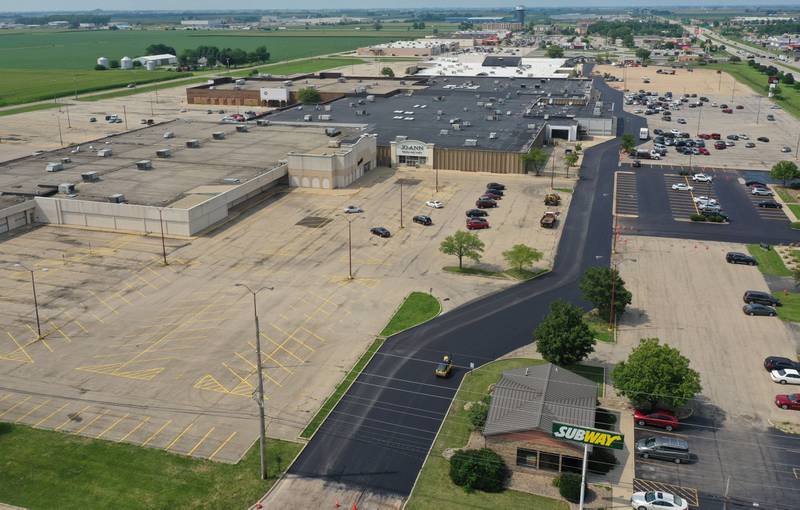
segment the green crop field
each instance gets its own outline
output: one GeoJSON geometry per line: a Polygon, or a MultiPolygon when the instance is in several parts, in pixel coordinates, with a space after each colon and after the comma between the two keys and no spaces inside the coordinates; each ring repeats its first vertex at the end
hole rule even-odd
{"type": "Polygon", "coordinates": [[[203,45],[216,46],[222,48],[239,48],[249,51],[264,44],[271,54],[270,63],[352,50],[359,47],[402,38],[420,37],[430,31],[409,31],[397,28],[378,31],[366,27],[361,30],[344,27],[339,29],[297,30],[262,32],[156,30],[102,31],[82,31],[32,30],[10,31],[0,33],[0,106],[18,104],[74,94],[76,89],[80,93],[117,87],[132,82],[143,83],[185,76],[177,73],[136,70],[93,71],[96,60],[101,55],[116,61],[127,55],[133,58],[143,55],[148,44],[162,43],[173,47],[178,51],[203,45]]]}

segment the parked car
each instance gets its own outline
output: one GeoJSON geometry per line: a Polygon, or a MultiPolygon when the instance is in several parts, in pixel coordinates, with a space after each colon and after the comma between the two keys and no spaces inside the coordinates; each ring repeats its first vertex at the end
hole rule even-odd
{"type": "Polygon", "coordinates": [[[793,394],[781,394],[775,396],[775,404],[779,407],[785,410],[800,410],[800,393],[793,394]]]}
{"type": "Polygon", "coordinates": [[[712,182],[712,176],[702,173],[697,173],[692,176],[692,180],[696,182],[712,182]]]}
{"type": "Polygon", "coordinates": [[[791,369],[800,370],[800,362],[785,357],[771,356],[764,359],[764,366],[767,371],[770,371],[780,369],[791,369]]]}
{"type": "Polygon", "coordinates": [[[754,148],[756,146],[755,143],[751,142],[747,142],[745,145],[746,148],[754,148]]]}
{"type": "Polygon", "coordinates": [[[795,369],[779,369],[770,371],[770,376],[773,381],[780,384],[800,384],[800,372],[795,369]]]}
{"type": "Polygon", "coordinates": [[[717,204],[717,200],[706,196],[698,196],[693,198],[693,201],[698,204],[711,205],[715,205],[717,204]]]}
{"type": "Polygon", "coordinates": [[[686,124],[686,120],[683,118],[678,118],[677,121],[678,124],[686,124]]]}
{"type": "Polygon", "coordinates": [[[641,410],[634,410],[634,421],[640,426],[654,426],[663,428],[668,431],[671,431],[679,427],[679,421],[672,412],[665,410],[658,409],[648,412],[641,410]]]}
{"type": "Polygon", "coordinates": [[[428,207],[429,207],[437,209],[442,208],[444,207],[443,203],[437,200],[429,200],[425,202],[428,207]]]}
{"type": "Polygon", "coordinates": [[[491,188],[487,187],[485,193],[488,193],[496,195],[499,197],[503,197],[504,195],[504,191],[498,188],[491,188]]]}
{"type": "Polygon", "coordinates": [[[762,142],[767,143],[770,141],[768,137],[762,136],[763,137],[758,137],[757,140],[758,141],[762,142]]]}
{"type": "Polygon", "coordinates": [[[493,208],[497,207],[497,202],[491,199],[485,199],[479,198],[476,202],[476,207],[481,208],[479,209],[489,208],[493,208]]]}
{"type": "Polygon", "coordinates": [[[390,231],[383,227],[374,227],[369,230],[372,234],[383,238],[387,238],[391,237],[391,235],[390,231]]]}
{"type": "Polygon", "coordinates": [[[427,226],[429,226],[433,224],[432,220],[429,216],[423,215],[416,215],[412,218],[412,222],[427,226]]]}
{"type": "Polygon", "coordinates": [[[720,205],[715,203],[699,203],[696,208],[702,212],[717,213],[721,213],[722,209],[720,205]]]}
{"type": "Polygon", "coordinates": [[[763,196],[773,196],[774,194],[770,189],[763,187],[754,187],[750,190],[752,195],[763,196]]]}
{"type": "Polygon", "coordinates": [[[726,114],[732,114],[733,112],[734,111],[730,108],[724,108],[726,109],[722,109],[722,112],[726,114]]]}
{"type": "Polygon", "coordinates": [[[743,305],[743,311],[746,315],[755,316],[777,316],[777,311],[773,307],[759,304],[755,303],[743,305]]]}
{"type": "Polygon", "coordinates": [[[734,141],[730,140],[728,140],[724,142],[724,143],[726,147],[732,147],[736,145],[734,141]]]}
{"type": "Polygon", "coordinates": [[[353,205],[350,205],[345,208],[344,207],[344,212],[350,214],[356,213],[360,213],[364,212],[363,209],[357,206],[353,205]]]}
{"type": "Polygon", "coordinates": [[[754,266],[758,264],[757,260],[753,257],[740,252],[728,252],[726,255],[726,262],[734,264],[741,264],[750,265],[754,266]]]}
{"type": "Polygon", "coordinates": [[[493,190],[488,190],[479,198],[486,198],[494,200],[500,200],[502,197],[498,194],[493,192],[493,190]]]}
{"type": "Polygon", "coordinates": [[[743,296],[743,301],[746,303],[757,303],[762,305],[775,306],[782,306],[781,301],[770,294],[766,292],[760,291],[751,290],[747,290],[743,296]]]}
{"type": "Polygon", "coordinates": [[[487,184],[487,189],[491,188],[492,189],[506,190],[506,186],[500,183],[495,182],[491,182],[487,184]]]}
{"type": "Polygon", "coordinates": [[[683,191],[692,191],[693,187],[687,184],[683,183],[676,183],[672,185],[672,189],[674,190],[683,191]]]}
{"type": "Polygon", "coordinates": [[[688,510],[688,502],[679,496],[660,491],[649,491],[647,492],[636,492],[631,497],[631,506],[636,510],[688,510]]]}
{"type": "Polygon", "coordinates": [[[766,188],[766,184],[760,181],[754,180],[747,180],[749,181],[745,181],[745,186],[750,187],[755,187],[766,188]]]}
{"type": "Polygon", "coordinates": [[[745,140],[749,140],[749,136],[745,134],[741,133],[738,134],[738,135],[740,139],[745,140]]]}
{"type": "Polygon", "coordinates": [[[640,160],[634,160],[632,164],[633,167],[636,168],[640,168],[642,165],[640,160]]]}
{"type": "Polygon", "coordinates": [[[677,464],[689,462],[691,458],[688,443],[682,439],[671,437],[650,437],[637,440],[635,447],[637,454],[644,458],[653,458],[675,462],[677,464]]]}
{"type": "Polygon", "coordinates": [[[484,217],[489,216],[487,212],[481,209],[470,209],[466,211],[466,216],[469,217],[484,217]]]}
{"type": "Polygon", "coordinates": [[[744,106],[742,105],[737,105],[735,108],[738,110],[743,110],[744,108],[744,106]]]}
{"type": "Polygon", "coordinates": [[[723,142],[719,141],[714,144],[714,148],[718,150],[722,150],[726,149],[727,145],[723,142]]]}
{"type": "Polygon", "coordinates": [[[710,137],[714,140],[720,140],[721,138],[721,134],[717,133],[711,133],[710,137]]]}
{"type": "Polygon", "coordinates": [[[735,134],[730,134],[732,135],[728,135],[726,138],[730,140],[739,140],[739,136],[735,134]]]}
{"type": "Polygon", "coordinates": [[[793,150],[788,146],[785,145],[781,148],[781,152],[784,153],[789,153],[793,150]]]}
{"type": "Polygon", "coordinates": [[[446,378],[451,374],[453,366],[452,360],[449,355],[444,355],[442,361],[437,364],[434,372],[437,377],[441,377],[446,378]]]}
{"type": "Polygon", "coordinates": [[[774,121],[775,119],[774,115],[770,114],[768,114],[766,118],[767,118],[768,121],[774,121]]]}
{"type": "Polygon", "coordinates": [[[757,206],[761,208],[765,208],[782,209],[782,204],[777,202],[773,200],[766,200],[762,201],[758,201],[757,206]]]}
{"type": "Polygon", "coordinates": [[[476,218],[469,218],[466,223],[466,227],[468,230],[483,229],[489,228],[488,220],[484,218],[480,218],[474,217],[476,218]]]}

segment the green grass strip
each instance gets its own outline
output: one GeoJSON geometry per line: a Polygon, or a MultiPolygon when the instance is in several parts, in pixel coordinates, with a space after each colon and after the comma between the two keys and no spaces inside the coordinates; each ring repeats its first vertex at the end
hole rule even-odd
{"type": "Polygon", "coordinates": [[[778,253],[773,249],[765,250],[757,244],[748,244],[747,248],[749,252],[758,262],[758,267],[761,272],[766,275],[781,276],[791,276],[791,271],[786,267],[778,253]]]}
{"type": "Polygon", "coordinates": [[[162,450],[103,440],[0,422],[0,462],[4,483],[0,484],[0,501],[33,510],[55,508],[65,509],[108,508],[131,510],[146,508],[200,509],[248,508],[272,486],[300,450],[301,444],[271,439],[267,440],[268,481],[259,478],[259,450],[256,442],[238,464],[227,464],[179,455],[162,450]]]}
{"type": "Polygon", "coordinates": [[[800,322],[800,293],[790,293],[786,294],[780,294],[775,296],[782,301],[782,306],[776,308],[778,312],[778,316],[785,321],[796,322],[800,322]]]}
{"type": "Polygon", "coordinates": [[[0,110],[0,116],[4,116],[30,112],[35,111],[57,108],[63,105],[63,103],[47,102],[49,103],[43,103],[2,110],[0,110]]]}
{"type": "Polygon", "coordinates": [[[438,300],[428,293],[412,292],[404,301],[382,332],[380,337],[376,338],[324,403],[301,433],[300,438],[310,439],[348,390],[364,368],[383,344],[387,337],[431,319],[440,313],[441,306],[438,300]]]}

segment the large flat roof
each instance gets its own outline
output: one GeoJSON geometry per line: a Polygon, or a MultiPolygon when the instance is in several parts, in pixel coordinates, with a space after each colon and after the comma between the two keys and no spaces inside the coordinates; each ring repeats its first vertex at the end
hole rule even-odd
{"type": "Polygon", "coordinates": [[[435,58],[424,63],[425,67],[418,72],[417,76],[478,76],[501,77],[534,78],[552,78],[567,77],[572,70],[567,64],[567,59],[562,59],[515,57],[496,55],[489,56],[479,52],[472,52],[457,55],[435,58]],[[513,65],[501,64],[501,62],[513,59],[513,65]]]}
{"type": "MultiPolygon", "coordinates": [[[[593,114],[594,103],[584,104],[591,90],[591,81],[574,79],[524,79],[454,78],[431,78],[428,88],[409,94],[399,94],[389,97],[376,97],[374,102],[366,101],[362,104],[346,98],[331,102],[329,111],[320,106],[295,107],[270,113],[267,118],[275,122],[310,124],[364,125],[367,132],[378,134],[378,144],[385,146],[400,136],[451,148],[463,147],[510,152],[522,151],[545,123],[545,114],[550,118],[572,118],[576,116],[593,114]],[[576,105],[549,105],[551,97],[575,98],[576,105]],[[330,115],[330,121],[320,121],[318,115],[330,115]],[[537,102],[533,115],[526,116],[526,112],[537,102]],[[454,119],[459,119],[460,131],[453,128],[454,119]],[[477,140],[477,146],[467,145],[466,139],[477,140]],[[309,123],[303,120],[309,113],[313,118],[309,123]],[[495,133],[495,137],[490,139],[490,133],[495,133]]],[[[606,108],[601,115],[609,115],[606,108]]]]}
{"type": "MultiPolygon", "coordinates": [[[[309,78],[274,80],[245,79],[244,84],[238,85],[234,82],[218,84],[214,86],[216,90],[259,90],[263,88],[272,88],[287,89],[292,92],[308,87],[315,87],[319,92],[349,94],[355,94],[357,89],[366,88],[368,94],[376,94],[383,95],[391,93],[400,89],[420,88],[414,84],[415,80],[362,78],[309,78]]],[[[205,88],[209,86],[205,85],[196,88],[205,88]]]]}
{"type": "MultiPolygon", "coordinates": [[[[46,190],[43,186],[57,186],[62,183],[76,184],[77,199],[103,201],[113,194],[122,193],[130,204],[181,207],[194,200],[193,195],[204,195],[208,198],[220,192],[224,179],[231,178],[244,182],[278,165],[290,151],[309,151],[327,144],[330,139],[321,127],[249,126],[249,132],[237,133],[235,125],[206,121],[176,120],[83,144],[78,153],[72,153],[69,147],[0,164],[0,192],[36,194],[46,190]],[[72,159],[61,172],[46,172],[47,162],[58,162],[65,157],[72,159]],[[82,182],[81,174],[96,171],[102,178],[97,182],[82,182]],[[136,162],[149,159],[152,163],[152,170],[138,170],[136,162]],[[168,148],[172,150],[170,158],[158,158],[155,151],[168,148]],[[191,139],[200,140],[200,148],[188,149],[185,142],[191,139]],[[113,151],[111,157],[99,157],[96,150],[109,148],[113,151]],[[225,139],[216,140],[211,136],[215,132],[225,132],[225,139]],[[165,139],[163,134],[168,131],[174,134],[173,138],[165,139]]],[[[344,130],[342,136],[354,136],[356,131],[344,130]]]]}

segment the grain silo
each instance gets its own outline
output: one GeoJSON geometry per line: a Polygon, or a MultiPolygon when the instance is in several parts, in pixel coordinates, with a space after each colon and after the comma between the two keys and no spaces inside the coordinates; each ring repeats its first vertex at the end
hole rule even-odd
{"type": "Polygon", "coordinates": [[[155,70],[157,66],[157,62],[153,60],[147,60],[145,64],[145,67],[147,71],[153,71],[155,70]]]}
{"type": "Polygon", "coordinates": [[[97,60],[97,65],[103,66],[104,68],[108,69],[109,67],[109,59],[106,57],[99,57],[97,60]]]}
{"type": "Polygon", "coordinates": [[[123,69],[132,69],[133,67],[133,62],[131,58],[127,56],[124,56],[120,61],[120,68],[123,69]]]}

